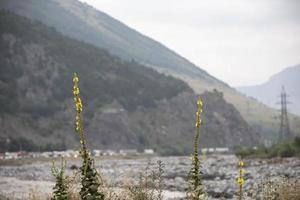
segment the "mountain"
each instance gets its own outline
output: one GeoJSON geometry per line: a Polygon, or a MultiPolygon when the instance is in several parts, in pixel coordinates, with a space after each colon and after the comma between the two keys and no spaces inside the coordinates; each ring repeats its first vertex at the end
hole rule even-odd
{"type": "Polygon", "coordinates": [[[142,63],[147,65],[158,66],[175,70],[185,74],[198,75],[214,80],[214,78],[184,58],[152,39],[147,37],[128,27],[117,20],[100,11],[97,10],[87,4],[74,0],[66,0],[62,1],[58,0],[4,0],[2,3],[1,8],[11,10],[21,15],[34,19],[36,19],[50,26],[55,28],[63,33],[79,40],[82,40],[109,50],[109,52],[128,60],[135,59],[142,63]]]}
{"type": "Polygon", "coordinates": [[[288,96],[289,94],[288,100],[292,103],[288,105],[289,112],[296,114],[300,117],[300,90],[299,86],[300,68],[300,64],[293,66],[289,67],[274,75],[266,82],[262,84],[258,85],[242,87],[236,88],[241,92],[249,96],[257,99],[265,104],[275,108],[281,108],[277,103],[281,101],[279,97],[283,86],[288,96]]]}
{"type": "MultiPolygon", "coordinates": [[[[68,36],[94,45],[98,47],[107,49],[110,53],[118,56],[128,61],[134,60],[140,63],[144,66],[150,67],[161,73],[173,76],[184,81],[198,94],[216,89],[223,92],[225,100],[234,105],[249,124],[255,129],[260,132],[264,139],[271,140],[276,140],[278,132],[279,120],[275,117],[279,114],[276,110],[269,107],[254,99],[249,98],[226,84],[210,75],[181,56],[177,54],[160,43],[146,36],[139,33],[121,22],[98,10],[88,5],[77,0],[1,0],[0,8],[8,10],[20,15],[36,20],[38,20],[47,25],[53,27],[58,31],[68,36]]],[[[291,119],[291,128],[296,132],[300,133],[300,117],[293,116],[291,119]]]]}
{"type": "MultiPolygon", "coordinates": [[[[112,55],[105,50],[92,45],[63,35],[54,29],[39,22],[30,20],[7,11],[0,11],[0,66],[0,121],[1,125],[0,138],[0,150],[15,150],[20,148],[29,150],[73,148],[78,146],[78,136],[74,134],[74,114],[72,91],[72,73],[77,72],[80,77],[80,85],[84,108],[84,126],[89,144],[93,148],[107,148],[111,149],[130,148],[153,148],[165,154],[190,152],[194,135],[195,103],[197,96],[189,86],[184,82],[171,76],[167,76],[133,61],[129,62],[112,55]]],[[[204,107],[202,132],[203,136],[202,145],[207,147],[222,146],[232,147],[237,145],[250,146],[258,144],[259,136],[247,123],[233,106],[225,101],[222,94],[216,90],[212,92],[206,92],[201,95],[205,102],[204,107]]]]}

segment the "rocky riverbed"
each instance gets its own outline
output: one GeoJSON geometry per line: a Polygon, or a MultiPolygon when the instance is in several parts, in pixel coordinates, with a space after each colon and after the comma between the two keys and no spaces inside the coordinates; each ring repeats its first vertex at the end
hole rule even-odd
{"type": "MultiPolygon", "coordinates": [[[[179,199],[184,197],[184,191],[187,185],[185,180],[189,170],[191,161],[188,157],[152,157],[154,158],[123,159],[104,159],[96,158],[95,165],[105,179],[106,183],[113,187],[121,188],[128,179],[137,179],[141,173],[149,173],[157,167],[156,161],[160,160],[164,162],[165,168],[164,179],[165,187],[164,195],[166,199],[179,199]]],[[[42,194],[49,194],[54,184],[54,180],[51,174],[52,161],[38,161],[28,164],[14,166],[10,165],[0,166],[0,194],[3,196],[8,196],[12,199],[26,199],[31,190],[42,194]]],[[[206,190],[211,199],[217,199],[221,197],[228,199],[233,199],[238,189],[235,180],[238,175],[237,162],[237,158],[233,155],[207,155],[203,163],[203,179],[206,190]]],[[[283,176],[300,180],[300,160],[296,158],[289,158],[281,159],[257,159],[245,160],[245,184],[244,188],[246,191],[254,187],[259,183],[269,177],[283,176]]],[[[66,174],[72,176],[81,163],[80,159],[68,159],[66,174]]]]}

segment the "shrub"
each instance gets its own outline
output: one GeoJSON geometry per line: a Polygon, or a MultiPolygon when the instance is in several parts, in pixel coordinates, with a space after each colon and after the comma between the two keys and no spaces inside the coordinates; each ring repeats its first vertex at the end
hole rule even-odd
{"type": "Polygon", "coordinates": [[[292,147],[291,144],[287,143],[282,145],[281,145],[278,150],[278,155],[281,157],[291,157],[295,155],[295,151],[292,147]]]}
{"type": "Polygon", "coordinates": [[[286,177],[269,177],[265,179],[254,188],[252,192],[249,192],[249,196],[253,199],[270,200],[296,200],[300,199],[300,182],[297,180],[293,179],[289,179],[286,177]]]}
{"type": "Polygon", "coordinates": [[[53,162],[52,170],[51,170],[54,177],[55,177],[56,183],[53,189],[54,190],[53,195],[51,199],[52,200],[69,200],[68,195],[68,191],[67,193],[68,188],[65,175],[64,175],[66,163],[62,158],[61,168],[59,170],[56,166],[55,168],[55,163],[53,162]]]}
{"type": "Polygon", "coordinates": [[[136,185],[132,180],[125,187],[126,189],[125,194],[126,198],[121,198],[122,200],[126,199],[131,200],[163,200],[163,195],[162,193],[164,185],[163,179],[164,169],[164,165],[160,159],[157,163],[157,170],[152,170],[150,174],[149,171],[150,163],[148,163],[144,173],[140,173],[139,179],[136,185]]]}

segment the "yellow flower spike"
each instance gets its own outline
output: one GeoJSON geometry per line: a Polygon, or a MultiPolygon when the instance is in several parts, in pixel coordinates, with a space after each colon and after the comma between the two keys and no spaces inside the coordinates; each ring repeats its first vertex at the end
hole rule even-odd
{"type": "Polygon", "coordinates": [[[237,180],[237,184],[241,186],[245,185],[244,184],[244,179],[242,178],[238,178],[237,180]]]}
{"type": "Polygon", "coordinates": [[[76,73],[74,73],[73,80],[74,85],[73,86],[73,93],[74,97],[73,98],[75,106],[76,113],[75,122],[75,131],[79,134],[80,138],[80,140],[81,148],[84,149],[85,143],[83,132],[83,129],[81,119],[81,113],[83,110],[83,106],[82,101],[80,97],[80,90],[78,85],[79,79],[79,78],[76,73]]]}
{"type": "Polygon", "coordinates": [[[240,160],[238,164],[241,168],[242,167],[244,166],[244,162],[240,160]]]}
{"type": "Polygon", "coordinates": [[[197,102],[197,105],[202,107],[203,103],[201,99],[199,98],[197,102]]]}
{"type": "Polygon", "coordinates": [[[195,113],[195,125],[196,127],[194,139],[194,151],[191,159],[192,161],[192,167],[190,173],[191,173],[189,177],[189,189],[187,193],[187,195],[188,199],[192,198],[193,199],[200,197],[206,197],[206,195],[202,187],[203,187],[201,175],[201,159],[199,155],[199,140],[200,136],[201,120],[201,115],[203,102],[202,101],[200,97],[196,102],[196,107],[197,109],[195,113]]]}
{"type": "Polygon", "coordinates": [[[93,160],[90,156],[85,143],[83,126],[82,122],[81,113],[83,109],[83,105],[80,96],[80,90],[78,85],[79,79],[79,78],[76,73],[74,73],[73,80],[74,86],[73,84],[74,105],[76,110],[75,123],[75,130],[78,135],[79,133],[80,149],[80,154],[83,160],[83,163],[81,168],[81,172],[82,176],[81,179],[82,187],[81,191],[84,191],[84,194],[80,194],[82,200],[87,198],[90,199],[89,197],[92,197],[92,199],[104,199],[104,195],[99,192],[98,188],[99,184],[98,179],[98,174],[94,168],[93,165],[93,160]],[[94,190],[96,187],[98,194],[94,192],[89,192],[91,190],[95,191],[94,190]],[[88,191],[88,193],[85,194],[85,191],[88,191]],[[88,182],[90,184],[84,184],[88,182]],[[94,193],[95,195],[92,194],[94,193]]]}
{"type": "Polygon", "coordinates": [[[239,177],[237,179],[237,183],[239,186],[239,200],[242,200],[243,196],[243,186],[245,181],[243,177],[243,174],[246,172],[243,170],[244,162],[241,160],[238,161],[239,173],[239,177]]]}
{"type": "Polygon", "coordinates": [[[75,89],[74,87],[73,94],[75,95],[79,95],[80,92],[78,87],[76,87],[75,89]]]}
{"type": "Polygon", "coordinates": [[[242,179],[244,178],[240,179],[240,185],[244,185],[244,179],[242,179]]]}
{"type": "Polygon", "coordinates": [[[74,73],[73,81],[74,83],[78,83],[79,79],[77,75],[75,74],[74,73]]]}
{"type": "Polygon", "coordinates": [[[196,118],[196,122],[195,124],[196,128],[200,128],[201,123],[201,119],[202,107],[203,103],[200,97],[197,102],[197,107],[196,118]]]}

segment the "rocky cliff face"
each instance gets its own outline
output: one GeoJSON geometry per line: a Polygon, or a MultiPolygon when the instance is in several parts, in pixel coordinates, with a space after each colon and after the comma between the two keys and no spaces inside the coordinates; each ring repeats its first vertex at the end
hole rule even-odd
{"type": "MultiPolygon", "coordinates": [[[[186,83],[170,76],[166,76],[135,62],[126,62],[96,47],[64,36],[44,25],[3,11],[0,16],[0,45],[1,49],[0,64],[0,101],[2,106],[0,110],[0,142],[3,150],[8,149],[12,146],[16,149],[21,148],[29,150],[66,148],[73,148],[78,146],[78,139],[73,130],[75,116],[72,99],[72,74],[77,71],[80,76],[80,84],[84,106],[84,125],[87,139],[92,148],[139,148],[150,147],[168,153],[188,153],[192,148],[192,141],[194,134],[195,109],[196,96],[186,83]]],[[[235,108],[223,99],[222,93],[215,91],[202,94],[204,101],[204,108],[201,144],[206,147],[220,146],[251,145],[257,144],[258,137],[243,119],[235,108]]]]}

